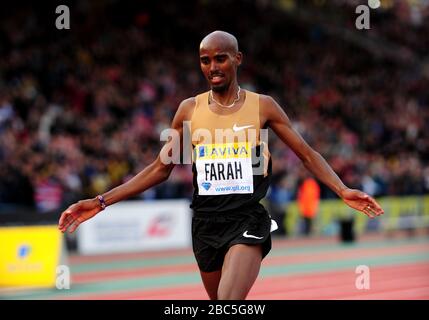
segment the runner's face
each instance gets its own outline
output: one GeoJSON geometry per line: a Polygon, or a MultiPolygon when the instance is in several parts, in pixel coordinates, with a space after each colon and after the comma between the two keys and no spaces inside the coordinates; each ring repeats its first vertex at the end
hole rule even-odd
{"type": "Polygon", "coordinates": [[[209,84],[212,90],[216,92],[223,92],[227,90],[232,82],[236,80],[237,67],[241,62],[241,53],[239,52],[234,54],[225,49],[222,48],[200,47],[200,63],[201,69],[209,84]]]}

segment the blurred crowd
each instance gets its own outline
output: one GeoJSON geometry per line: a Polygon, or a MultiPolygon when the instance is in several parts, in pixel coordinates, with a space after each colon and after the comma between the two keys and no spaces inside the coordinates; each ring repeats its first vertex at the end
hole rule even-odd
{"type": "MultiPolygon", "coordinates": [[[[239,74],[240,85],[244,88],[271,95],[281,104],[295,127],[312,147],[322,154],[348,186],[360,188],[374,196],[423,194],[429,192],[429,81],[420,68],[371,55],[356,45],[327,34],[322,26],[288,19],[284,11],[266,1],[226,1],[227,7],[214,1],[167,2],[122,5],[117,1],[89,3],[79,0],[71,5],[71,30],[56,30],[51,7],[21,7],[1,14],[0,29],[0,211],[15,205],[31,206],[42,212],[62,209],[74,201],[104,192],[128,180],[154,160],[161,146],[160,132],[168,127],[181,100],[209,89],[199,69],[198,42],[210,31],[221,29],[234,33],[244,54],[244,61],[239,74]]],[[[270,148],[273,158],[273,181],[268,200],[277,203],[286,203],[296,197],[299,184],[306,176],[305,170],[291,150],[271,134],[270,148]]],[[[385,14],[374,20],[380,26],[374,29],[378,36],[393,42],[403,41],[422,62],[429,54],[427,35],[429,31],[429,18],[418,25],[396,20],[395,16],[385,14]]],[[[180,198],[192,196],[191,166],[178,165],[168,181],[138,196],[145,199],[180,198]]],[[[335,197],[328,189],[321,185],[321,198],[335,197]]],[[[341,7],[337,15],[350,15],[351,7],[341,7]]]]}

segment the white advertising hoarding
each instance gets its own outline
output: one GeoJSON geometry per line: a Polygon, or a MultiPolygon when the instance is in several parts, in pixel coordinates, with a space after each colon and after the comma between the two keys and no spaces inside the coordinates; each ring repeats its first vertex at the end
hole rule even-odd
{"type": "Polygon", "coordinates": [[[191,247],[191,219],[192,213],[189,207],[189,201],[185,200],[159,200],[157,201],[126,201],[118,203],[109,207],[91,219],[79,226],[77,235],[78,249],[79,253],[84,254],[100,254],[169,249],[184,248],[191,247]]]}

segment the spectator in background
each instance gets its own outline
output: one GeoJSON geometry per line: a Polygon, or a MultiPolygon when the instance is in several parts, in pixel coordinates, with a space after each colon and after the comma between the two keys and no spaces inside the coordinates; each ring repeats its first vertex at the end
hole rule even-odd
{"type": "Polygon", "coordinates": [[[320,189],[319,185],[316,180],[307,174],[305,174],[304,178],[300,184],[299,184],[297,196],[298,207],[302,218],[303,224],[303,234],[308,237],[312,232],[313,221],[318,211],[320,199],[320,189]]]}

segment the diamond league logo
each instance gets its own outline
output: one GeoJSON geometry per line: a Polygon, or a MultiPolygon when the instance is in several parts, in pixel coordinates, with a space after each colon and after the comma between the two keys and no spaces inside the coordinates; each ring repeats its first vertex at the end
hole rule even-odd
{"type": "Polygon", "coordinates": [[[203,182],[202,185],[203,186],[205,190],[209,190],[211,186],[211,183],[209,182],[203,182]]]}

